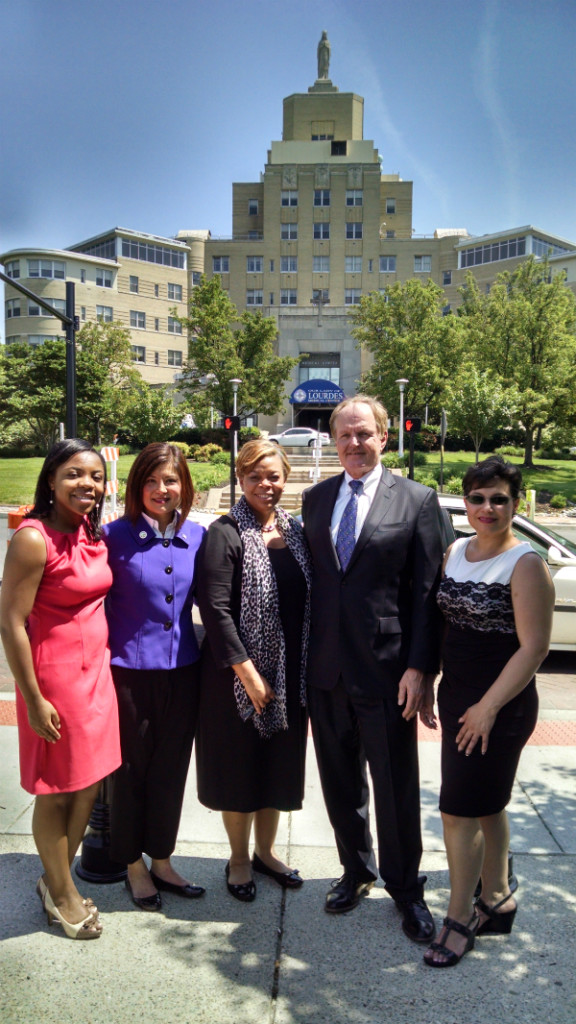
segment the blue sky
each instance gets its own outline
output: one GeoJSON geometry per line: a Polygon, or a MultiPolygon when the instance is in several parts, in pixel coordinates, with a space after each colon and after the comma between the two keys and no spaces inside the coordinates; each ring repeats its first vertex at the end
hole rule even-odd
{"type": "Polygon", "coordinates": [[[63,247],[117,225],[169,236],[184,228],[209,228],[213,235],[231,235],[231,181],[258,181],[271,140],[281,139],[283,97],[307,90],[316,77],[316,45],[325,28],[332,46],[331,80],[342,91],[353,91],[365,97],[364,133],[382,153],[382,170],[414,181],[414,226],[416,234],[431,234],[438,227],[463,227],[477,235],[530,223],[576,242],[575,166],[576,4],[570,0],[293,0],[49,0],[0,0],[0,252],[21,246],[63,247]]]}

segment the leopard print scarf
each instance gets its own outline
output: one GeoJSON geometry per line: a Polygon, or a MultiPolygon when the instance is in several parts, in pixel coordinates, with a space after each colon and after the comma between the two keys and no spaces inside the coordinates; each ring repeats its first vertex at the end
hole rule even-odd
{"type": "MultiPolygon", "coordinates": [[[[268,738],[276,732],[288,728],[286,701],[286,669],[285,642],[281,624],[276,580],[262,535],[261,527],[246,499],[243,495],[230,512],[237,524],[243,546],[242,587],[239,633],[248,655],[258,670],[268,681],[275,692],[275,698],[260,715],[254,714],[254,708],[238,676],[234,675],[234,692],[239,714],[244,721],[250,718],[262,738],[268,738]]],[[[276,524],[288,548],[298,563],[306,579],[307,593],[303,617],[300,683],[300,704],[306,706],[306,668],[310,622],[311,560],[301,525],[282,509],[276,508],[276,524]]]]}

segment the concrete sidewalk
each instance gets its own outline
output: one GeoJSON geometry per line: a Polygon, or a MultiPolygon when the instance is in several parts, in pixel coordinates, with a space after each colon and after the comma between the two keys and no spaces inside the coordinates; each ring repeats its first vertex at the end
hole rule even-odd
{"type": "MultiPolygon", "coordinates": [[[[330,917],[323,912],[323,898],[331,880],[341,873],[323,803],[311,743],[309,749],[306,799],[303,811],[282,816],[279,848],[289,863],[299,868],[307,884],[299,891],[284,894],[271,880],[257,875],[258,895],[254,904],[239,904],[225,891],[224,868],[228,850],[219,814],[200,807],[195,796],[195,777],[191,769],[176,856],[179,869],[208,888],[202,901],[188,901],[165,893],[163,913],[146,915],[133,907],[123,886],[82,885],[101,909],[105,932],[96,943],[70,942],[57,925],[49,930],[34,888],[41,867],[30,835],[32,799],[18,783],[16,726],[0,726],[2,756],[0,767],[0,1019],[3,1024],[74,1021],[78,1024],[330,1024],[517,1024],[572,1024],[576,1018],[574,947],[576,936],[576,695],[573,675],[559,673],[552,700],[544,695],[541,719],[532,741],[524,752],[510,810],[515,868],[520,880],[520,907],[512,936],[479,938],[475,949],[454,970],[434,971],[422,964],[422,948],[404,938],[396,910],[380,883],[352,914],[330,917]]],[[[424,844],[423,869],[428,875],[427,897],[438,924],[446,911],[448,878],[437,805],[440,748],[437,735],[423,732],[420,746],[424,844]]],[[[12,715],[14,693],[4,692],[0,701],[4,721],[12,715]]]]}

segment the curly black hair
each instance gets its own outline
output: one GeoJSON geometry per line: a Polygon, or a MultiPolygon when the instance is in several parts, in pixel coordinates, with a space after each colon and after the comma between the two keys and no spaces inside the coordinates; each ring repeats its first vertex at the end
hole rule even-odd
{"type": "Polygon", "coordinates": [[[488,486],[494,481],[501,480],[508,483],[512,499],[516,500],[519,496],[522,485],[522,476],[518,467],[505,461],[501,456],[493,455],[476,464],[469,467],[462,482],[464,496],[468,495],[472,489],[488,486]]]}

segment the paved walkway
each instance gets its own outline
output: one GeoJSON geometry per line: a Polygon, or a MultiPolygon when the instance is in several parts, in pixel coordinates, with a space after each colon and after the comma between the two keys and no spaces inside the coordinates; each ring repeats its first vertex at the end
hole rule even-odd
{"type": "MultiPolygon", "coordinates": [[[[324,808],[311,743],[308,754],[306,797],[303,811],[282,816],[279,850],[307,881],[301,891],[284,894],[270,879],[258,878],[258,900],[242,905],[228,895],[223,877],[228,847],[219,815],[198,805],[192,765],[175,859],[179,869],[207,887],[203,901],[186,901],[167,893],[162,914],[145,914],[134,909],[122,885],[83,885],[101,909],[105,932],[96,943],[70,942],[56,925],[50,931],[33,888],[41,868],[31,835],[32,798],[19,787],[13,685],[7,668],[0,663],[0,901],[0,1022],[9,1024],[285,1024],[574,1024],[576,1013],[574,951],[576,935],[576,655],[553,654],[540,678],[541,712],[537,730],[523,754],[510,808],[514,865],[520,881],[518,917],[511,937],[484,937],[454,970],[434,971],[422,964],[422,949],[404,938],[394,905],[380,883],[352,914],[331,917],[322,912],[324,894],[340,869],[324,808]]],[[[439,781],[439,736],[422,729],[420,748],[424,851],[422,866],[428,876],[427,897],[438,924],[446,910],[448,879],[437,804],[439,781]]]]}

